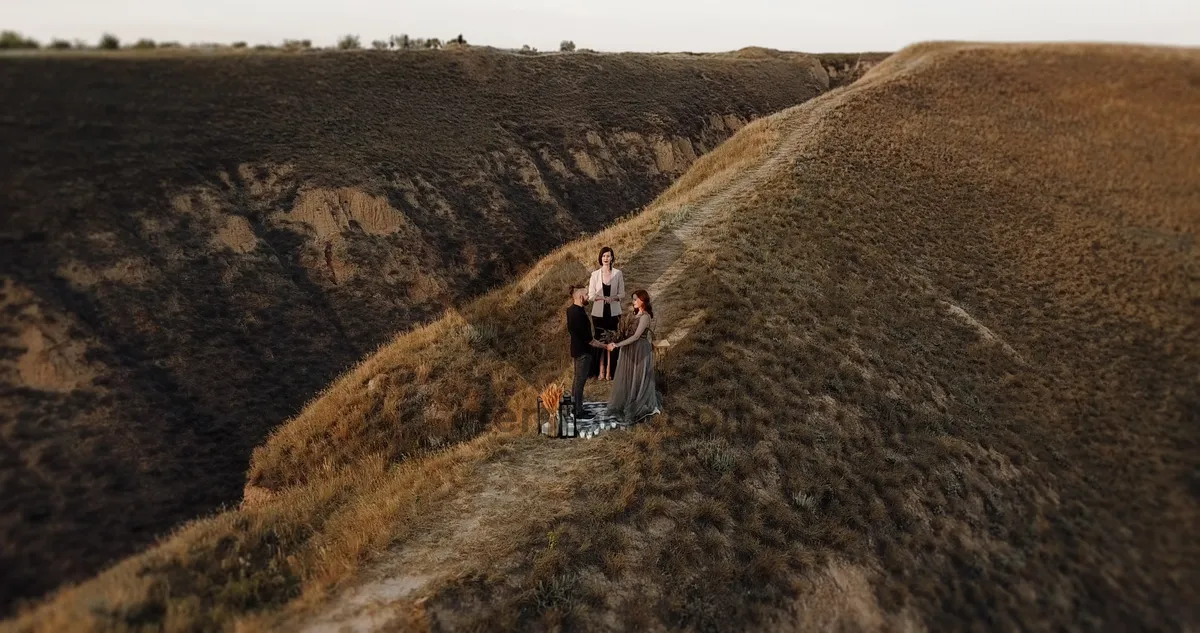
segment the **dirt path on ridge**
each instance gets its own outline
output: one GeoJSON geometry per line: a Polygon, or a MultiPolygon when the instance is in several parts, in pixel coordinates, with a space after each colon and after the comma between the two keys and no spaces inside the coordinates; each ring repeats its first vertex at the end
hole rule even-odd
{"type": "MultiPolygon", "coordinates": [[[[519,525],[535,515],[540,520],[552,520],[555,514],[568,512],[572,493],[605,463],[602,437],[596,440],[536,441],[529,447],[480,465],[470,481],[426,521],[434,528],[394,547],[384,561],[365,571],[361,582],[331,599],[328,604],[299,630],[305,633],[364,633],[404,626],[406,614],[426,590],[440,582],[469,572],[477,554],[488,551],[490,561],[513,558],[494,555],[506,546],[483,539],[487,526],[519,525]]],[[[729,177],[729,181],[693,204],[680,223],[670,230],[674,238],[662,240],[663,247],[638,262],[638,269],[663,271],[648,291],[658,297],[674,285],[687,268],[685,253],[702,245],[703,228],[720,216],[719,211],[735,208],[740,199],[756,191],[795,158],[791,147],[802,142],[812,122],[821,120],[816,113],[834,106],[837,99],[811,105],[813,116],[785,116],[778,131],[777,144],[757,166],[729,177]]],[[[659,329],[662,333],[655,346],[669,346],[680,342],[705,314],[670,315],[669,302],[663,306],[659,329]]]]}

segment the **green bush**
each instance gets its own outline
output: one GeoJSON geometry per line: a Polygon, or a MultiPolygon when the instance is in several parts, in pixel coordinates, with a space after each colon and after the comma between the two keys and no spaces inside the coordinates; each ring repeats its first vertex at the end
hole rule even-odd
{"type": "Polygon", "coordinates": [[[48,48],[59,50],[64,50],[71,49],[73,45],[69,41],[61,39],[54,39],[48,44],[48,48]]]}
{"type": "Polygon", "coordinates": [[[40,48],[40,44],[35,39],[23,37],[20,33],[13,31],[7,30],[0,32],[0,49],[35,49],[40,48]]]}
{"type": "MultiPolygon", "coordinates": [[[[233,43],[232,48],[239,49],[247,48],[248,44],[244,41],[238,41],[233,43]]],[[[259,46],[254,47],[259,49],[259,46]]]]}
{"type": "Polygon", "coordinates": [[[347,34],[340,39],[337,44],[337,47],[342,50],[352,50],[361,48],[360,40],[359,36],[347,34]]]}
{"type": "Polygon", "coordinates": [[[141,38],[134,44],[133,44],[132,48],[137,49],[152,49],[157,48],[157,44],[154,40],[146,38],[141,38]]]}
{"type": "Polygon", "coordinates": [[[100,39],[98,47],[104,50],[116,50],[120,48],[120,41],[118,37],[109,33],[105,33],[100,39]]]}
{"type": "Polygon", "coordinates": [[[372,47],[377,50],[385,50],[389,48],[389,42],[382,40],[372,40],[372,47]]]}
{"type": "Polygon", "coordinates": [[[576,47],[575,43],[570,40],[563,40],[560,44],[560,51],[565,52],[571,52],[575,51],[576,47]]]}

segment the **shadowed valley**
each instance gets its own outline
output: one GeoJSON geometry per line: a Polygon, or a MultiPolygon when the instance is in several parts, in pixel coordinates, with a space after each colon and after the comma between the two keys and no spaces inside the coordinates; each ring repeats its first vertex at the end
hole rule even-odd
{"type": "Polygon", "coordinates": [[[0,335],[0,604],[88,575],[147,544],[177,524],[240,498],[251,449],[342,372],[393,336],[515,276],[566,240],[597,230],[649,202],[694,161],[751,120],[816,96],[830,85],[827,73],[814,58],[800,55],[517,55],[466,50],[394,53],[216,54],[161,53],[28,55],[0,58],[0,146],[0,302],[4,313],[0,335]]]}

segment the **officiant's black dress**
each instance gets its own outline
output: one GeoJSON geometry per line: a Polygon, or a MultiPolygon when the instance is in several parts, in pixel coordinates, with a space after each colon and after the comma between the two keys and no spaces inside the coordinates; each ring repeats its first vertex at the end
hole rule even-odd
{"type": "MultiPolygon", "coordinates": [[[[601,340],[605,331],[611,332],[617,330],[619,317],[611,314],[611,303],[603,302],[603,316],[592,316],[593,323],[597,338],[601,340]]],[[[600,373],[601,359],[606,354],[606,350],[594,350],[590,377],[598,377],[600,373]]],[[[611,366],[610,375],[615,375],[620,349],[611,351],[609,362],[611,366]]],[[[611,296],[611,284],[602,284],[602,292],[605,297],[611,296]]]]}

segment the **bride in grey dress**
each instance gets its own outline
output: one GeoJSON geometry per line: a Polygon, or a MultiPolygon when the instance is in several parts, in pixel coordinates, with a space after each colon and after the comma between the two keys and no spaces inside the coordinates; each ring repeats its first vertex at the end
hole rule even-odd
{"type": "Polygon", "coordinates": [[[624,348],[620,354],[607,409],[608,414],[619,418],[626,424],[634,423],[647,416],[659,413],[661,409],[661,398],[656,388],[654,376],[654,362],[652,332],[653,310],[648,293],[644,289],[633,292],[633,305],[637,319],[636,329],[630,337],[622,341],[608,345],[609,349],[624,348]]]}

